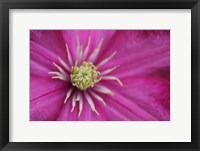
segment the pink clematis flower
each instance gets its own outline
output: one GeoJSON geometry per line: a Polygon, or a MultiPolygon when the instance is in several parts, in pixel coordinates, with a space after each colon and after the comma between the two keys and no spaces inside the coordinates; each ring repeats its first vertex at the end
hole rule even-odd
{"type": "Polygon", "coordinates": [[[78,31],[74,30],[31,30],[30,33],[30,69],[30,120],[35,121],[120,121],[166,121],[170,120],[170,30],[82,30],[78,31]]]}

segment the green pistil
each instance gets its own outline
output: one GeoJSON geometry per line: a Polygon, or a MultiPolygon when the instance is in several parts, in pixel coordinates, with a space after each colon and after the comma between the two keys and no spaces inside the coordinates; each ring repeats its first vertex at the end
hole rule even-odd
{"type": "Polygon", "coordinates": [[[101,79],[102,78],[98,78],[98,77],[100,73],[94,65],[90,62],[82,62],[84,63],[80,66],[78,67],[76,64],[72,69],[72,73],[70,74],[72,85],[76,87],[81,90],[85,90],[89,88],[89,87],[93,87],[95,83],[99,82],[101,79]]]}

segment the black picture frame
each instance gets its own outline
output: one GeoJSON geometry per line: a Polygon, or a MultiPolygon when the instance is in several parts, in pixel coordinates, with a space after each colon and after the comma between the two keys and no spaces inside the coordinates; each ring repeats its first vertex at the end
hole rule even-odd
{"type": "Polygon", "coordinates": [[[17,151],[34,150],[38,151],[41,150],[80,150],[123,150],[146,151],[160,150],[163,151],[200,151],[200,105],[198,91],[200,84],[199,80],[200,70],[200,61],[197,60],[200,59],[200,4],[199,0],[97,0],[95,1],[89,0],[23,0],[0,0],[0,31],[1,35],[0,40],[0,99],[0,146],[1,150],[8,151],[8,150],[12,151],[19,150],[17,151]],[[56,142],[52,143],[42,142],[41,143],[35,142],[34,143],[28,142],[9,142],[9,9],[191,9],[191,52],[192,56],[191,69],[192,69],[191,76],[192,77],[191,84],[192,103],[191,124],[191,142],[143,142],[131,143],[125,142],[121,143],[109,142],[99,142],[91,143],[75,142],[71,143],[67,142],[66,143],[56,142]]]}

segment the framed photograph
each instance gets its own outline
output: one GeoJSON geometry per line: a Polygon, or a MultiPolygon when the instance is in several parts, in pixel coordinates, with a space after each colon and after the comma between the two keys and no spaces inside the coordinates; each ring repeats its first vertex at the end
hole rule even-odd
{"type": "Polygon", "coordinates": [[[141,0],[90,1],[50,0],[0,0],[0,26],[1,40],[0,47],[1,101],[1,150],[95,150],[135,150],[146,151],[155,150],[176,151],[183,150],[200,151],[200,132],[199,128],[200,116],[198,110],[200,110],[198,93],[199,53],[199,28],[200,2],[196,0],[189,0],[171,1],[167,0],[159,1],[153,0],[149,1],[141,0]]]}

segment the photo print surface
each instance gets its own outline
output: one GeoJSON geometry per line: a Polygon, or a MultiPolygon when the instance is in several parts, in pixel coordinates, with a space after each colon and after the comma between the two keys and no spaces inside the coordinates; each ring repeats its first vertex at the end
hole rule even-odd
{"type": "Polygon", "coordinates": [[[30,30],[30,121],[170,121],[170,30],[30,30]]]}

